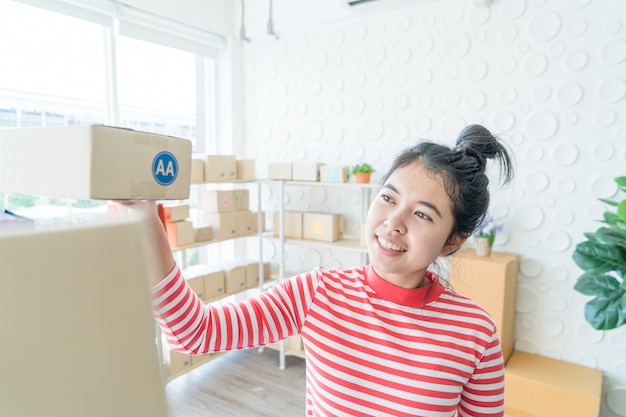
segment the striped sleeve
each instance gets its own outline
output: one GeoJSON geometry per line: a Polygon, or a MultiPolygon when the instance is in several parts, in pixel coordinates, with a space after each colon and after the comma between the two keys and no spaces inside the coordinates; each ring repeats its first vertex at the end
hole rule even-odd
{"type": "Polygon", "coordinates": [[[152,289],[154,315],[164,334],[168,344],[175,350],[192,354],[197,354],[255,347],[273,343],[292,335],[299,333],[313,295],[317,280],[315,273],[301,274],[285,280],[266,291],[242,301],[218,305],[214,303],[205,305],[188,285],[177,265],[173,271],[152,289]]]}
{"type": "Polygon", "coordinates": [[[485,349],[484,353],[472,376],[464,388],[459,405],[458,409],[460,417],[499,417],[504,415],[504,365],[502,353],[497,333],[493,333],[492,337],[485,349]]]}

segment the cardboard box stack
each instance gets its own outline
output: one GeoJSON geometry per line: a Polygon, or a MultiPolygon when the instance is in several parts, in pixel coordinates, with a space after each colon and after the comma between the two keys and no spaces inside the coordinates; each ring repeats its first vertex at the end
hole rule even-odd
{"type": "MultiPolygon", "coordinates": [[[[283,211],[283,222],[284,238],[303,239],[308,239],[332,242],[341,239],[344,229],[344,218],[342,214],[332,213],[300,212],[298,211],[283,211]]],[[[280,232],[280,212],[274,212],[273,217],[274,226],[273,231],[273,236],[278,237],[280,232]]]]}
{"type": "MultiPolygon", "coordinates": [[[[199,190],[199,206],[194,215],[194,223],[211,227],[213,239],[226,239],[258,232],[259,223],[258,219],[259,213],[249,210],[249,190],[245,189],[238,189],[234,190],[199,190]]],[[[264,216],[261,211],[261,228],[265,227],[263,224],[264,216]]]]}
{"type": "Polygon", "coordinates": [[[315,182],[344,183],[349,182],[349,167],[345,166],[335,166],[322,163],[298,162],[270,162],[268,166],[268,178],[274,180],[310,181],[315,182]]]}
{"type": "Polygon", "coordinates": [[[174,248],[182,247],[194,243],[194,230],[192,222],[189,219],[189,205],[185,204],[159,204],[158,207],[160,218],[164,225],[170,246],[174,248]]]}
{"type": "Polygon", "coordinates": [[[493,317],[497,327],[505,362],[505,416],[510,417],[591,417],[599,415],[602,383],[602,374],[599,370],[514,349],[515,307],[517,292],[517,285],[519,258],[517,254],[494,252],[489,256],[476,256],[474,249],[465,249],[452,256],[450,280],[452,288],[477,302],[493,317]]]}

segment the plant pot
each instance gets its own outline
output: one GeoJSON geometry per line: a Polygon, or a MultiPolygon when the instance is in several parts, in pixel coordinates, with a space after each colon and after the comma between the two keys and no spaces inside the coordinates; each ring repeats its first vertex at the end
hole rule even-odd
{"type": "Polygon", "coordinates": [[[371,173],[357,173],[353,175],[355,175],[356,181],[358,183],[370,183],[371,173]]]}
{"type": "Polygon", "coordinates": [[[490,256],[492,251],[492,243],[491,243],[489,238],[485,237],[476,237],[475,240],[475,251],[477,256],[490,256]]]}

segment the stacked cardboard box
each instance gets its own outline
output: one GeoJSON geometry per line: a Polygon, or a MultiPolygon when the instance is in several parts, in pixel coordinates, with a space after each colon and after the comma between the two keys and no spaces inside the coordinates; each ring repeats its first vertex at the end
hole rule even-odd
{"type": "MultiPolygon", "coordinates": [[[[283,229],[285,238],[302,239],[308,239],[332,242],[341,239],[344,228],[344,218],[342,214],[332,213],[302,212],[294,211],[283,211],[283,229]]],[[[280,212],[274,212],[273,220],[274,222],[274,236],[278,237],[280,230],[280,212]]]]}
{"type": "Polygon", "coordinates": [[[195,241],[193,224],[189,219],[189,205],[185,204],[159,204],[158,207],[160,218],[164,225],[170,246],[176,248],[192,244],[195,241]]]}
{"type": "Polygon", "coordinates": [[[509,417],[593,417],[599,415],[602,380],[602,373],[598,370],[530,353],[514,350],[515,311],[519,257],[515,254],[494,252],[489,256],[476,256],[474,249],[466,249],[459,252],[451,257],[451,268],[450,281],[453,288],[477,302],[493,317],[497,327],[505,362],[505,414],[509,417]]]}
{"type": "MultiPolygon", "coordinates": [[[[195,214],[195,224],[210,226],[212,230],[212,234],[215,239],[226,239],[257,232],[259,225],[258,219],[259,213],[250,211],[249,208],[249,190],[245,189],[238,189],[234,190],[203,190],[199,191],[199,207],[195,214]]],[[[260,212],[262,221],[264,218],[264,214],[260,212]]],[[[264,227],[261,221],[261,228],[264,227]]]]}
{"type": "Polygon", "coordinates": [[[225,182],[237,180],[253,180],[256,178],[255,169],[255,160],[251,159],[236,159],[235,155],[214,155],[198,153],[193,153],[191,160],[191,183],[214,182],[225,182]]]}

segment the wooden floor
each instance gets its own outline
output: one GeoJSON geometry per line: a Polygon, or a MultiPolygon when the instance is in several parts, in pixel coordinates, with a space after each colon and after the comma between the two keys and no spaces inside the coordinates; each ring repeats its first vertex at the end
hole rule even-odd
{"type": "Polygon", "coordinates": [[[166,393],[170,417],[274,417],[278,416],[297,417],[305,415],[305,377],[304,360],[293,356],[286,356],[286,370],[280,370],[277,350],[266,348],[262,350],[257,349],[229,352],[207,362],[188,372],[173,379],[167,384],[166,393]]]}

